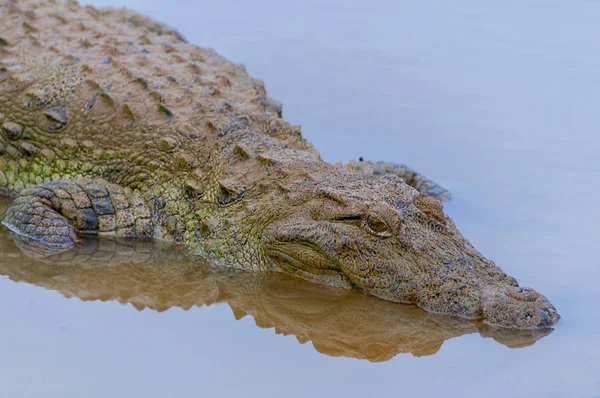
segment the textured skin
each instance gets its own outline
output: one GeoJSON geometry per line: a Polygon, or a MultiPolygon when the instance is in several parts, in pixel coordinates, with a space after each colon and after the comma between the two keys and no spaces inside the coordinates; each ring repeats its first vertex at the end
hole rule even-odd
{"type": "Polygon", "coordinates": [[[216,268],[192,256],[180,246],[161,247],[161,243],[88,238],[73,250],[44,257],[41,251],[37,256],[25,255],[14,243],[23,244],[25,238],[19,236],[13,241],[0,226],[0,273],[17,282],[25,282],[56,291],[69,298],[75,297],[85,301],[117,301],[124,304],[130,304],[138,310],[150,309],[162,312],[174,307],[188,309],[227,302],[237,320],[249,314],[260,328],[275,328],[276,333],[295,336],[301,344],[310,341],[318,351],[326,355],[350,357],[377,362],[386,361],[398,354],[405,353],[420,356],[436,354],[446,340],[466,334],[477,333],[512,348],[528,346],[550,333],[551,329],[520,330],[489,327],[482,322],[428,313],[415,307],[377,299],[355,291],[328,288],[278,273],[253,273],[216,268]]]}
{"type": "Polygon", "coordinates": [[[268,99],[262,82],[249,77],[242,66],[232,64],[212,51],[186,43],[176,31],[130,11],[92,9],[74,3],[22,1],[0,5],[0,188],[6,193],[20,195],[3,222],[10,228],[58,250],[71,247],[82,233],[152,238],[181,243],[193,252],[225,267],[279,271],[331,286],[358,289],[387,300],[415,304],[429,311],[482,319],[489,324],[517,328],[543,328],[552,326],[560,317],[546,298],[523,287],[475,250],[445,214],[440,201],[449,197],[445,190],[406,167],[366,162],[353,163],[345,167],[324,163],[315,149],[303,139],[299,128],[281,120],[281,105],[268,99]]]}

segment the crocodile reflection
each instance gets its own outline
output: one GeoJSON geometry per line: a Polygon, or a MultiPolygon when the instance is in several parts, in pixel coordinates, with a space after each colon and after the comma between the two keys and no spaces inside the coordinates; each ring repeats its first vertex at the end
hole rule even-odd
{"type": "MultiPolygon", "coordinates": [[[[67,298],[77,297],[83,301],[117,301],[123,304],[130,304],[139,310],[150,309],[161,312],[177,306],[186,310],[218,303],[227,303],[232,309],[236,320],[250,314],[260,328],[274,328],[276,333],[295,336],[300,343],[311,342],[317,351],[325,355],[357,358],[377,362],[386,361],[401,353],[423,356],[435,354],[446,340],[466,334],[477,333],[512,348],[529,346],[552,330],[519,330],[491,328],[481,322],[427,313],[417,307],[389,302],[348,290],[328,288],[281,274],[244,272],[213,267],[175,246],[161,247],[149,242],[110,240],[85,240],[82,245],[68,252],[46,256],[28,241],[24,241],[2,229],[0,233],[0,274],[5,275],[15,282],[25,282],[59,292],[67,298]]],[[[4,206],[0,202],[0,214],[4,206]]]]}

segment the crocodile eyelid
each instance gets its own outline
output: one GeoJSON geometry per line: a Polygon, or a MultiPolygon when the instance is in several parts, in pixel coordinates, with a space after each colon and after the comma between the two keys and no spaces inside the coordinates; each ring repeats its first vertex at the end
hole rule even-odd
{"type": "Polygon", "coordinates": [[[346,215],[338,217],[335,218],[335,221],[352,222],[360,221],[363,219],[363,215],[359,214],[355,214],[357,215],[346,215]]]}
{"type": "Polygon", "coordinates": [[[323,198],[328,199],[339,204],[343,206],[346,206],[349,202],[344,198],[328,189],[323,189],[325,190],[322,190],[321,194],[323,198]]]}

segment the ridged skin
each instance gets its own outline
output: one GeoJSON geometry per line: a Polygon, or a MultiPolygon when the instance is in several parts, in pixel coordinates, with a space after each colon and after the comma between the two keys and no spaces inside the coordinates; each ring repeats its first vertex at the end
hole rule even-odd
{"type": "Polygon", "coordinates": [[[98,234],[174,241],[220,265],[235,268],[280,271],[331,286],[359,289],[387,300],[414,303],[429,311],[483,319],[489,324],[517,328],[543,328],[552,326],[560,316],[544,296],[518,286],[517,281],[475,250],[444,212],[440,201],[448,198],[447,191],[405,166],[358,161],[345,167],[324,163],[315,149],[303,139],[299,128],[281,120],[281,105],[267,98],[263,83],[248,76],[244,69],[207,50],[189,44],[172,29],[128,10],[98,10],[75,3],[24,1],[0,5],[0,191],[18,196],[3,222],[13,231],[33,238],[59,251],[76,244],[81,234],[98,234]]]}
{"type": "MultiPolygon", "coordinates": [[[[232,142],[238,141],[233,135],[244,135],[247,141],[265,141],[253,131],[271,134],[276,145],[307,152],[300,155],[318,160],[318,156],[302,138],[298,127],[291,127],[280,119],[281,106],[267,98],[262,82],[248,76],[243,66],[233,64],[212,51],[188,44],[173,30],[128,10],[98,10],[69,3],[23,1],[0,6],[2,48],[0,63],[0,119],[2,134],[0,144],[0,189],[11,194],[21,193],[24,188],[50,181],[71,180],[79,176],[100,177],[124,188],[143,192],[146,198],[163,198],[160,204],[154,203],[154,213],[161,211],[161,219],[152,235],[158,238],[180,240],[184,228],[181,214],[191,212],[193,203],[183,200],[182,196],[201,196],[204,201],[215,202],[237,195],[244,184],[228,166],[232,142]]],[[[114,228],[103,228],[100,232],[124,236],[141,235],[128,224],[115,223],[114,228]]],[[[92,204],[76,207],[75,211],[93,208],[92,204]]],[[[63,196],[73,194],[62,186],[63,196]]],[[[269,160],[262,158],[255,161],[256,165],[269,160]]],[[[74,190],[88,190],[84,184],[74,190]]]]}

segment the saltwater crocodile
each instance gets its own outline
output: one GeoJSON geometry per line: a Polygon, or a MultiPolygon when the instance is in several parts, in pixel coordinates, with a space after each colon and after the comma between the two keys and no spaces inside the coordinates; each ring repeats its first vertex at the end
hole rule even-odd
{"type": "Polygon", "coordinates": [[[355,288],[387,300],[414,304],[431,312],[483,319],[489,324],[515,328],[545,328],[554,325],[560,317],[548,300],[532,289],[525,288],[473,248],[443,211],[441,200],[447,199],[448,192],[409,168],[386,163],[354,162],[346,166],[327,164],[302,136],[299,128],[281,120],[281,105],[267,97],[263,83],[248,76],[243,66],[233,64],[212,51],[189,44],[177,31],[131,11],[82,7],[74,1],[65,2],[27,0],[0,4],[0,191],[17,196],[3,223],[15,232],[37,239],[53,250],[63,250],[76,244],[85,233],[173,241],[223,267],[285,272],[323,284],[344,288],[355,288]]]}

